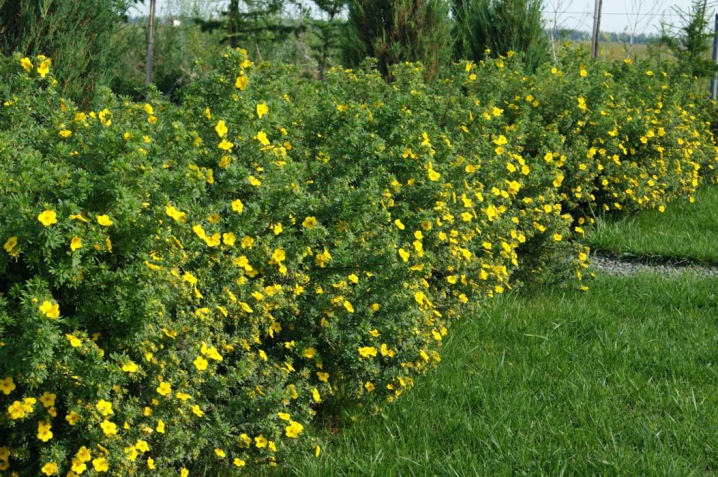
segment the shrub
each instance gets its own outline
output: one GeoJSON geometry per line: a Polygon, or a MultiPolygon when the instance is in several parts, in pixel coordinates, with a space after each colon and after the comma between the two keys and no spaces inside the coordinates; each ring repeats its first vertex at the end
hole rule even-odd
{"type": "Polygon", "coordinates": [[[441,343],[452,321],[523,280],[582,274],[588,251],[568,240],[592,209],[660,208],[670,198],[690,194],[715,161],[715,147],[701,112],[692,113],[685,94],[671,89],[660,74],[626,64],[604,71],[583,64],[581,56],[566,56],[558,67],[527,76],[517,56],[456,64],[444,80],[427,84],[419,64],[396,64],[391,85],[374,69],[328,71],[324,82],[299,80],[293,67],[252,63],[243,50],[226,50],[217,68],[188,86],[179,106],[156,98],[136,104],[105,92],[96,111],[81,111],[57,92],[53,76],[22,67],[39,58],[2,57],[0,73],[9,80],[0,86],[0,151],[6,159],[0,166],[0,278],[0,470],[32,475],[91,471],[113,475],[182,475],[183,469],[219,476],[282,463],[294,450],[319,451],[307,427],[318,408],[351,400],[374,404],[398,398],[420,374],[440,360],[441,343]]]}

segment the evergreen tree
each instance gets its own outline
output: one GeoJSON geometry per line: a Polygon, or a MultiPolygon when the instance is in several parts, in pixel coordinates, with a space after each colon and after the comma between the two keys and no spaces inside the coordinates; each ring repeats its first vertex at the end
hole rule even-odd
{"type": "Polygon", "coordinates": [[[341,43],[340,35],[342,30],[341,27],[343,23],[339,18],[345,10],[350,0],[311,0],[315,7],[321,13],[323,18],[319,19],[311,18],[310,22],[319,37],[319,43],[314,54],[317,64],[318,73],[320,77],[324,77],[324,72],[329,65],[331,56],[333,51],[340,47],[341,43]]]}
{"type": "Polygon", "coordinates": [[[226,10],[223,14],[223,18],[216,20],[195,19],[196,23],[200,25],[203,31],[211,31],[219,29],[226,31],[226,36],[225,40],[231,48],[240,47],[257,54],[261,62],[263,53],[271,53],[274,48],[291,34],[296,34],[304,30],[304,24],[289,21],[284,14],[286,5],[290,3],[294,4],[299,10],[302,6],[291,0],[229,0],[226,10]]]}
{"type": "Polygon", "coordinates": [[[379,69],[387,80],[391,80],[390,69],[391,65],[406,61],[419,61],[424,65],[427,78],[435,77],[441,66],[450,61],[451,51],[451,26],[449,13],[450,7],[446,0],[353,0],[349,7],[348,31],[345,46],[345,59],[349,65],[359,64],[367,55],[377,59],[379,69]]]}
{"type": "Polygon", "coordinates": [[[543,0],[454,0],[452,11],[454,22],[455,48],[454,53],[455,59],[469,59],[477,61],[483,58],[487,48],[492,56],[506,55],[510,51],[523,54],[527,66],[531,71],[549,59],[550,51],[549,42],[545,32],[542,16],[543,8],[543,0]]]}
{"type": "Polygon", "coordinates": [[[708,30],[710,25],[707,15],[707,0],[694,0],[689,10],[685,11],[677,7],[673,7],[682,20],[682,26],[662,24],[660,43],[666,46],[677,61],[677,70],[695,77],[708,77],[715,74],[717,67],[709,58],[709,54],[713,33],[708,30]]]}
{"type": "Polygon", "coordinates": [[[85,107],[90,103],[98,87],[109,84],[111,67],[116,52],[112,52],[112,38],[122,24],[128,7],[127,0],[86,0],[80,1],[58,0],[0,0],[0,51],[8,56],[18,51],[23,56],[45,55],[52,59],[52,72],[61,84],[63,94],[85,107]]]}

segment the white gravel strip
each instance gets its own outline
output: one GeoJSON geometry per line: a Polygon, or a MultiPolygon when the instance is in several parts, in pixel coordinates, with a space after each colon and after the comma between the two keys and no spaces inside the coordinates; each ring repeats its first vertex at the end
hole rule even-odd
{"type": "Polygon", "coordinates": [[[590,259],[591,263],[590,268],[591,269],[613,275],[622,276],[626,276],[633,275],[637,273],[653,273],[666,276],[674,276],[688,273],[697,275],[718,277],[718,266],[682,265],[678,264],[674,265],[658,264],[654,265],[642,263],[629,259],[623,259],[598,255],[592,255],[590,259]]]}

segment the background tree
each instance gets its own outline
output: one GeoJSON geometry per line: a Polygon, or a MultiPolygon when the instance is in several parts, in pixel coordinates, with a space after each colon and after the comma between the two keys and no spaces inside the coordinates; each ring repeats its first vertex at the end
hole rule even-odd
{"type": "Polygon", "coordinates": [[[354,0],[349,5],[349,14],[345,47],[345,61],[350,65],[356,65],[368,55],[377,59],[379,69],[386,79],[391,79],[390,65],[406,61],[420,61],[424,65],[427,78],[435,77],[442,65],[447,64],[451,56],[451,36],[450,7],[446,0],[354,0]]]}
{"type": "Polygon", "coordinates": [[[56,0],[0,0],[0,52],[9,55],[17,51],[24,56],[43,54],[51,58],[53,62],[52,72],[61,84],[62,93],[85,107],[90,103],[98,87],[109,84],[111,67],[116,58],[112,40],[116,32],[121,28],[129,2],[125,0],[96,0],[78,1],[56,0]]]}
{"type": "Polygon", "coordinates": [[[309,17],[309,21],[316,32],[319,39],[319,43],[315,49],[314,54],[316,61],[318,75],[323,78],[324,72],[329,65],[333,52],[339,48],[341,44],[341,33],[344,22],[340,17],[345,13],[350,0],[312,0],[312,2],[321,17],[316,19],[314,13],[309,17]]]}
{"type": "Polygon", "coordinates": [[[709,54],[713,34],[710,30],[710,23],[708,15],[708,5],[707,0],[694,0],[688,10],[684,10],[678,7],[673,8],[682,20],[680,25],[662,23],[660,43],[666,46],[674,57],[677,63],[677,71],[689,74],[696,77],[707,77],[715,74],[717,67],[710,59],[709,54]]]}
{"type": "Polygon", "coordinates": [[[455,58],[479,60],[484,56],[486,49],[490,50],[492,56],[505,55],[510,51],[524,54],[527,67],[532,70],[549,59],[549,41],[545,32],[542,16],[543,10],[543,0],[454,0],[453,9],[455,44],[455,58]]]}
{"type": "Polygon", "coordinates": [[[213,31],[219,29],[226,32],[225,40],[231,48],[241,47],[257,55],[256,58],[261,61],[291,34],[296,34],[304,30],[304,24],[300,21],[292,21],[286,11],[287,5],[292,5],[298,10],[302,10],[303,4],[290,0],[230,0],[227,4],[227,10],[223,11],[220,19],[195,18],[196,23],[200,25],[203,31],[213,31]]]}

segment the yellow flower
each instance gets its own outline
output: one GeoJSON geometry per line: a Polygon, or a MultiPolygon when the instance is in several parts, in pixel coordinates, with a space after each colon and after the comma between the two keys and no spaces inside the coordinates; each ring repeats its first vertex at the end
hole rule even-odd
{"type": "Polygon", "coordinates": [[[59,316],[59,304],[53,304],[49,301],[45,301],[39,306],[39,310],[47,317],[51,319],[57,319],[59,316]]]}
{"type": "Polygon", "coordinates": [[[41,469],[41,470],[45,475],[50,476],[57,474],[59,469],[58,470],[58,465],[54,462],[46,462],[41,469]]]}
{"type": "Polygon", "coordinates": [[[285,433],[287,437],[293,438],[297,438],[299,434],[303,432],[303,425],[299,423],[294,421],[290,421],[290,423],[285,429],[285,433]]]}
{"type": "Polygon", "coordinates": [[[45,210],[37,216],[37,220],[46,227],[51,225],[57,223],[57,216],[55,212],[51,210],[45,210]]]}
{"type": "Polygon", "coordinates": [[[101,111],[97,115],[100,121],[104,126],[108,127],[112,124],[112,120],[113,114],[106,108],[101,111]]]}
{"type": "Polygon", "coordinates": [[[302,224],[303,227],[310,229],[314,228],[316,226],[317,222],[316,218],[313,216],[307,216],[304,220],[302,224]]]}
{"type": "Polygon", "coordinates": [[[200,405],[195,405],[192,407],[192,411],[196,416],[201,417],[202,417],[204,413],[203,412],[199,406],[200,405]]]}
{"type": "Polygon", "coordinates": [[[129,373],[133,373],[137,371],[138,369],[138,365],[129,359],[126,363],[121,366],[122,371],[129,373]]]}
{"type": "Polygon", "coordinates": [[[322,382],[328,382],[329,377],[329,373],[323,372],[316,372],[318,379],[322,382]]]}
{"type": "Polygon", "coordinates": [[[149,450],[149,446],[147,442],[143,440],[139,439],[136,442],[135,447],[138,451],[143,452],[148,452],[149,450]]]}
{"type": "Polygon", "coordinates": [[[239,214],[241,214],[243,210],[243,204],[241,200],[237,199],[238,200],[234,200],[231,204],[232,210],[238,213],[239,214]]]}
{"type": "Polygon", "coordinates": [[[245,90],[248,85],[248,77],[244,75],[241,75],[236,78],[235,85],[236,88],[242,91],[245,90]]]}
{"type": "Polygon", "coordinates": [[[73,237],[70,244],[70,247],[73,252],[82,247],[82,239],[78,237],[73,237]]]}
{"type": "Polygon", "coordinates": [[[67,138],[71,136],[72,135],[72,131],[65,129],[58,131],[58,135],[63,138],[67,138]]]}
{"type": "Polygon", "coordinates": [[[407,262],[408,261],[410,257],[410,253],[406,251],[402,248],[400,248],[398,252],[401,258],[404,262],[407,262]]]}
{"type": "Polygon", "coordinates": [[[150,115],[154,114],[154,112],[153,108],[150,104],[146,103],[143,107],[143,111],[144,110],[146,114],[150,115]]]}
{"type": "Polygon", "coordinates": [[[224,139],[218,144],[218,148],[219,148],[226,151],[230,151],[234,146],[235,145],[231,142],[224,139]]]}
{"type": "Polygon", "coordinates": [[[8,408],[8,413],[11,419],[15,420],[16,419],[20,419],[25,417],[28,413],[32,411],[30,408],[29,412],[22,403],[18,401],[14,401],[8,408]]]}
{"type": "Polygon", "coordinates": [[[216,126],[215,125],[215,130],[220,138],[225,136],[227,134],[228,130],[225,124],[224,120],[219,120],[216,126]]]}
{"type": "Polygon", "coordinates": [[[236,240],[236,236],[231,232],[226,233],[222,234],[223,243],[228,246],[232,246],[234,245],[236,240]]]}
{"type": "Polygon", "coordinates": [[[283,229],[283,227],[281,223],[275,223],[277,224],[273,224],[271,227],[275,235],[278,235],[282,233],[283,229]]]}
{"type": "Polygon", "coordinates": [[[53,437],[53,433],[50,431],[51,427],[51,423],[42,421],[38,423],[38,431],[37,436],[41,441],[46,442],[53,437]]]}
{"type": "Polygon", "coordinates": [[[51,59],[49,58],[45,58],[40,64],[37,68],[37,71],[41,78],[45,77],[49,71],[51,63],[51,59]]]}
{"type": "Polygon", "coordinates": [[[82,346],[82,341],[78,338],[75,336],[71,334],[66,334],[65,336],[71,347],[76,348],[82,346]]]}
{"type": "Polygon", "coordinates": [[[157,421],[156,429],[155,427],[156,432],[164,434],[165,432],[165,423],[161,419],[157,421]]]}
{"type": "Polygon", "coordinates": [[[197,370],[198,370],[202,371],[207,369],[208,365],[208,361],[206,360],[201,356],[197,356],[193,363],[197,370]]]}
{"type": "Polygon", "coordinates": [[[225,458],[226,456],[226,454],[222,449],[216,448],[215,447],[214,451],[217,456],[221,458],[225,458]]]}
{"type": "Polygon", "coordinates": [[[395,226],[400,230],[404,230],[405,228],[405,226],[400,219],[396,219],[394,222],[395,226]]]}
{"type": "Polygon", "coordinates": [[[376,357],[377,355],[377,350],[375,347],[371,346],[366,346],[368,347],[362,347],[358,348],[358,352],[360,356],[365,358],[370,357],[376,357]]]}
{"type": "Polygon", "coordinates": [[[182,223],[186,222],[187,217],[186,213],[182,212],[171,205],[167,205],[165,209],[165,213],[176,221],[182,223]]]}
{"type": "Polygon", "coordinates": [[[98,224],[102,226],[109,226],[113,225],[113,221],[110,219],[108,215],[103,214],[96,217],[98,224]]]}
{"type": "Polygon", "coordinates": [[[94,468],[96,472],[106,472],[109,470],[109,466],[108,462],[104,457],[100,457],[100,458],[93,459],[92,462],[94,468]]]}
{"type": "Polygon", "coordinates": [[[354,309],[351,303],[350,302],[345,300],[343,303],[344,308],[350,313],[354,313],[354,309]]]}
{"type": "Polygon", "coordinates": [[[83,215],[79,214],[72,214],[68,217],[72,220],[78,220],[84,222],[84,223],[88,223],[88,221],[83,215]]]}
{"type": "Polygon", "coordinates": [[[70,425],[73,426],[81,419],[80,415],[78,414],[74,411],[70,411],[66,416],[65,418],[70,425]]]}
{"type": "Polygon", "coordinates": [[[235,458],[233,462],[234,465],[238,467],[243,467],[246,465],[245,461],[238,458],[235,458]]]}
{"type": "Polygon", "coordinates": [[[188,469],[184,468],[182,468],[180,474],[181,477],[187,477],[189,476],[189,472],[188,469]]]}
{"type": "Polygon", "coordinates": [[[257,448],[262,448],[266,447],[268,442],[267,439],[262,435],[260,435],[254,438],[255,444],[257,448]]]}
{"type": "Polygon", "coordinates": [[[165,396],[166,396],[171,393],[171,387],[170,383],[166,382],[161,382],[159,386],[155,389],[160,395],[165,396]]]}
{"type": "Polygon", "coordinates": [[[103,432],[107,437],[111,437],[117,434],[117,425],[114,423],[105,419],[100,425],[100,426],[103,431],[103,432]]]}
{"type": "Polygon", "coordinates": [[[4,248],[6,252],[10,253],[16,247],[17,243],[17,236],[13,236],[8,239],[5,243],[3,247],[4,248]]]}
{"type": "Polygon", "coordinates": [[[257,114],[260,119],[266,114],[267,114],[269,110],[267,105],[265,104],[267,103],[261,103],[256,106],[256,110],[257,114]]]}
{"type": "Polygon", "coordinates": [[[254,177],[255,176],[250,175],[249,177],[249,181],[250,185],[257,187],[261,185],[261,181],[254,177]]]}
{"type": "Polygon", "coordinates": [[[8,395],[16,388],[16,386],[14,382],[12,377],[7,377],[1,380],[0,381],[0,390],[3,394],[8,395]]]}
{"type": "Polygon", "coordinates": [[[45,408],[50,408],[54,406],[55,405],[55,401],[57,396],[54,393],[44,392],[42,396],[40,397],[40,401],[45,408]]]}
{"type": "Polygon", "coordinates": [[[265,132],[261,131],[257,133],[256,138],[263,146],[268,146],[270,143],[265,132]]]}
{"type": "Polygon", "coordinates": [[[230,165],[231,161],[231,158],[228,156],[222,156],[218,164],[218,166],[222,168],[226,168],[230,165]]]}
{"type": "Polygon", "coordinates": [[[96,405],[96,409],[104,416],[106,416],[114,414],[111,403],[107,401],[103,400],[99,400],[96,405]]]}
{"type": "Polygon", "coordinates": [[[314,401],[317,403],[321,402],[321,398],[320,394],[316,388],[315,387],[312,391],[312,396],[314,401]]]}
{"type": "Polygon", "coordinates": [[[562,236],[562,235],[557,233],[553,235],[553,239],[556,243],[557,242],[561,241],[563,237],[562,236]]]}
{"type": "Polygon", "coordinates": [[[368,392],[372,392],[376,389],[375,388],[374,384],[368,381],[367,381],[364,386],[368,392]]]}
{"type": "Polygon", "coordinates": [[[32,71],[33,65],[30,59],[26,57],[25,57],[20,60],[20,64],[28,73],[32,71]]]}

